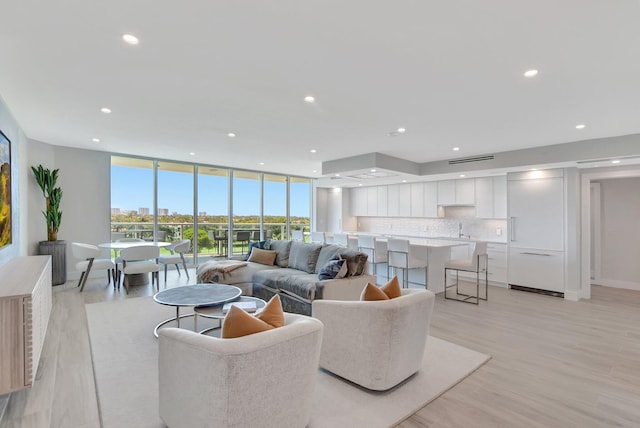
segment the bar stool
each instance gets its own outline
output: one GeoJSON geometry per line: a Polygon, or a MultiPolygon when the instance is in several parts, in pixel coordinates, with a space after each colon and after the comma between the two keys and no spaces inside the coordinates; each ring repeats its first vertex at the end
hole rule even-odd
{"type": "Polygon", "coordinates": [[[310,242],[315,243],[325,244],[326,240],[325,236],[325,232],[311,232],[310,238],[310,242]]]}
{"type": "Polygon", "coordinates": [[[387,276],[390,277],[389,270],[392,266],[395,272],[398,268],[403,270],[403,279],[402,286],[409,288],[409,282],[408,273],[409,269],[425,269],[425,288],[427,288],[428,280],[427,260],[422,260],[415,257],[408,239],[389,238],[387,243],[388,251],[388,257],[387,276]]]}
{"type": "Polygon", "coordinates": [[[470,259],[458,259],[450,260],[445,263],[445,290],[444,295],[446,300],[454,300],[478,305],[480,300],[488,301],[488,264],[487,243],[482,241],[475,241],[474,250],[470,259]],[[459,282],[459,271],[472,272],[476,272],[476,296],[468,294],[460,293],[458,288],[459,282]],[[447,270],[456,270],[456,280],[455,285],[447,286],[447,270]],[[485,298],[480,297],[480,278],[479,276],[483,271],[485,275],[485,298]],[[456,298],[451,297],[447,297],[447,289],[456,287],[456,298]],[[475,301],[469,300],[474,298],[475,301]]]}
{"type": "Polygon", "coordinates": [[[373,236],[358,236],[357,240],[358,244],[358,250],[369,255],[369,264],[373,265],[373,275],[377,275],[377,264],[388,262],[388,258],[387,245],[386,241],[380,240],[373,236]]]}

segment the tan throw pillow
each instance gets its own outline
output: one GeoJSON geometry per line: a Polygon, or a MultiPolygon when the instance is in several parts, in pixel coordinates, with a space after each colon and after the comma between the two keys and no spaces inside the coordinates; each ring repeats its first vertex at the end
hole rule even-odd
{"type": "Polygon", "coordinates": [[[265,250],[254,247],[251,252],[250,256],[248,260],[250,262],[254,262],[270,266],[274,265],[276,258],[276,252],[272,250],[265,250]]]}
{"type": "Polygon", "coordinates": [[[386,293],[375,285],[371,283],[367,283],[361,294],[360,299],[362,301],[371,301],[386,300],[390,300],[386,293]]]}
{"type": "Polygon", "coordinates": [[[397,276],[394,276],[388,283],[383,286],[379,287],[369,282],[361,294],[360,301],[367,301],[386,300],[396,298],[402,296],[401,290],[397,276]]]}
{"type": "Polygon", "coordinates": [[[387,296],[391,299],[402,296],[400,284],[396,275],[389,282],[380,288],[387,296]]]}
{"type": "Polygon", "coordinates": [[[285,322],[284,318],[284,314],[281,301],[277,294],[272,297],[264,308],[260,313],[255,317],[267,323],[275,328],[284,326],[285,322]]]}
{"type": "Polygon", "coordinates": [[[220,338],[236,338],[272,329],[275,327],[253,316],[242,309],[232,305],[223,321],[221,334],[220,338]]]}

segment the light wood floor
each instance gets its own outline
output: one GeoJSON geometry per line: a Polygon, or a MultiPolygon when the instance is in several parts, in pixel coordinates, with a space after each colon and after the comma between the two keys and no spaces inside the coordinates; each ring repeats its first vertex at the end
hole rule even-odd
{"type": "MultiPolygon", "coordinates": [[[[572,427],[640,426],[640,293],[626,290],[593,287],[591,301],[569,302],[557,298],[491,287],[489,301],[477,306],[437,298],[431,325],[431,335],[492,355],[490,361],[462,382],[403,422],[397,427],[572,427]]],[[[54,306],[35,387],[10,395],[5,414],[0,423],[0,428],[29,427],[99,427],[99,420],[84,304],[126,298],[125,293],[106,286],[106,278],[89,281],[82,295],[72,282],[54,288],[54,306]]],[[[168,286],[194,284],[195,272],[190,271],[191,281],[171,271],[168,286]]],[[[154,294],[150,285],[132,289],[131,297],[154,294]]]]}

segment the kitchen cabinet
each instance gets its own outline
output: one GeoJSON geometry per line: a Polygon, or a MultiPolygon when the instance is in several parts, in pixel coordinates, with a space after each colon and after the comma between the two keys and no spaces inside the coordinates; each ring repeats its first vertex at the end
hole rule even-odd
{"type": "Polygon", "coordinates": [[[350,214],[353,216],[363,216],[367,215],[367,188],[358,187],[356,188],[350,188],[350,214]]]}
{"type": "Polygon", "coordinates": [[[398,213],[400,217],[411,217],[411,184],[400,184],[399,187],[399,213],[398,213]]]}
{"type": "Polygon", "coordinates": [[[437,182],[427,182],[423,184],[423,217],[438,217],[438,186],[437,182]]]}
{"type": "Polygon", "coordinates": [[[446,180],[438,182],[438,205],[475,205],[475,179],[460,179],[458,180],[446,180]]]}
{"type": "Polygon", "coordinates": [[[413,183],[410,185],[411,191],[411,196],[410,194],[411,201],[411,205],[410,209],[411,213],[411,217],[424,217],[424,183],[413,183]]]}
{"type": "Polygon", "coordinates": [[[564,268],[565,264],[564,249],[564,221],[565,213],[564,174],[562,169],[547,170],[508,174],[508,204],[509,216],[508,227],[509,231],[508,270],[508,283],[513,286],[521,286],[556,292],[564,292],[564,268]]]}
{"type": "Polygon", "coordinates": [[[456,203],[455,194],[455,180],[446,180],[437,182],[438,194],[438,205],[453,205],[456,203]]]}
{"type": "Polygon", "coordinates": [[[387,214],[390,217],[399,217],[399,185],[388,185],[387,188],[387,200],[388,204],[387,214]]]}
{"type": "Polygon", "coordinates": [[[376,186],[374,186],[365,188],[367,197],[367,207],[366,216],[378,216],[378,206],[377,197],[378,195],[376,186]]]}
{"type": "Polygon", "coordinates": [[[385,218],[388,214],[388,205],[387,190],[387,186],[376,186],[377,192],[377,215],[385,218]]]}
{"type": "Polygon", "coordinates": [[[507,218],[507,192],[506,190],[507,184],[506,176],[495,176],[493,177],[484,177],[475,179],[475,206],[477,218],[507,218]]]}

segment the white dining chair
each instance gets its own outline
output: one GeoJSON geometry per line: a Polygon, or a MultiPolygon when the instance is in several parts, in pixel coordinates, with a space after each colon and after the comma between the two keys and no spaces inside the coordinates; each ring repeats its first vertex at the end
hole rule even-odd
{"type": "Polygon", "coordinates": [[[403,269],[403,276],[402,287],[409,287],[408,271],[411,269],[425,269],[425,288],[428,288],[428,276],[427,261],[416,257],[408,239],[389,238],[387,244],[388,256],[387,274],[389,278],[389,272],[390,268],[393,268],[395,273],[397,269],[403,269]]]}
{"type": "Polygon", "coordinates": [[[358,250],[365,253],[369,256],[368,260],[369,264],[373,266],[373,275],[377,275],[377,264],[388,262],[387,242],[376,237],[372,236],[358,236],[357,240],[358,244],[358,250]]]}
{"type": "Polygon", "coordinates": [[[158,263],[164,265],[164,281],[166,284],[167,278],[167,269],[169,264],[174,264],[179,276],[180,274],[179,264],[181,261],[188,280],[189,276],[184,253],[188,252],[191,246],[191,241],[187,239],[172,242],[172,244],[166,248],[170,251],[170,255],[161,255],[158,259],[158,263]]]}
{"type": "MultiPolygon", "coordinates": [[[[120,286],[122,259],[120,255],[116,251],[114,259],[116,279],[118,287],[120,286]]],[[[124,242],[145,242],[145,240],[140,238],[121,238],[116,241],[120,243],[124,242]]]]}
{"type": "Polygon", "coordinates": [[[326,242],[325,232],[311,232],[310,239],[311,243],[316,243],[325,244],[326,242]]]}
{"type": "Polygon", "coordinates": [[[453,259],[445,262],[444,274],[445,276],[445,291],[444,295],[446,300],[455,300],[478,305],[480,300],[488,300],[488,262],[487,243],[483,241],[476,241],[474,244],[474,250],[470,259],[453,259]],[[472,295],[459,292],[459,271],[470,272],[476,273],[476,295],[472,295]],[[456,278],[455,285],[447,286],[447,271],[456,270],[456,278]],[[485,280],[485,298],[480,297],[480,274],[484,272],[485,280]],[[455,287],[456,291],[456,297],[447,297],[447,289],[455,287]]]}
{"type": "Polygon", "coordinates": [[[151,273],[152,285],[159,287],[159,266],[158,262],[159,254],[159,247],[151,245],[143,245],[122,249],[120,256],[122,260],[122,272],[124,275],[124,284],[126,292],[129,293],[129,280],[127,275],[138,274],[144,274],[151,273]]]}
{"type": "Polygon", "coordinates": [[[81,293],[83,291],[85,284],[92,269],[102,270],[106,269],[108,274],[108,284],[113,283],[114,287],[116,286],[115,265],[111,259],[99,258],[101,251],[97,246],[84,243],[72,242],[71,248],[73,256],[81,261],[76,264],[76,269],[82,272],[78,284],[81,293]]]}

